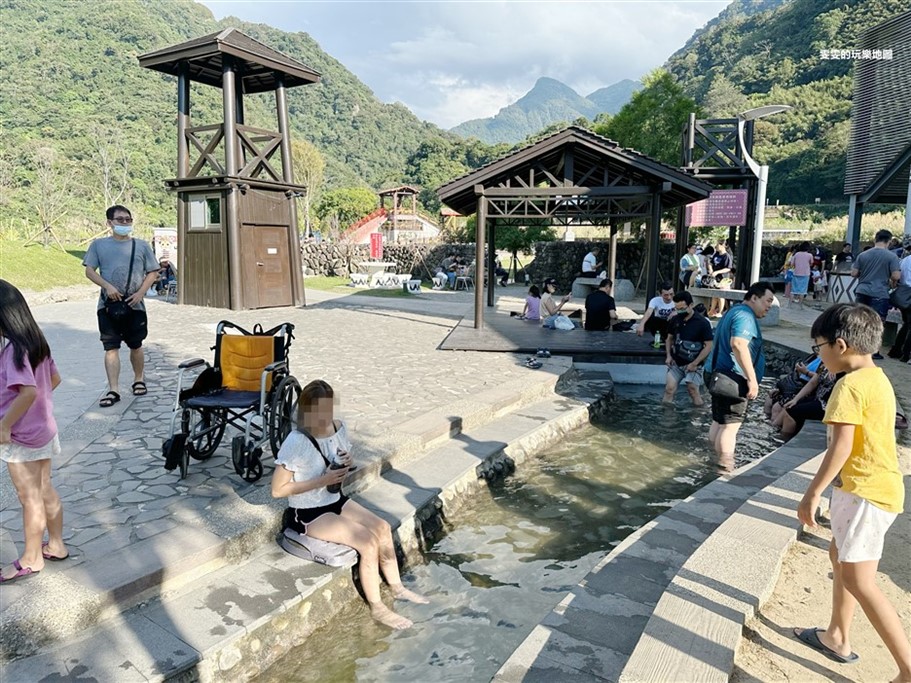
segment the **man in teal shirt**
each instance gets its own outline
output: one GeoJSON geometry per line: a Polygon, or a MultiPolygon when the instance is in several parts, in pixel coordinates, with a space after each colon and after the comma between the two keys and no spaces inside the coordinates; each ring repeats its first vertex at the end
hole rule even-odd
{"type": "Polygon", "coordinates": [[[736,383],[740,394],[737,398],[712,394],[712,423],[709,434],[720,467],[728,471],[733,469],[737,435],[746,413],[748,402],[758,396],[759,383],[764,373],[765,364],[762,345],[762,335],[757,321],[766,315],[774,303],[774,294],[770,284],[763,282],[756,282],[746,292],[743,302],[733,307],[720,321],[714,333],[715,347],[706,366],[707,371],[721,372],[736,383]]]}

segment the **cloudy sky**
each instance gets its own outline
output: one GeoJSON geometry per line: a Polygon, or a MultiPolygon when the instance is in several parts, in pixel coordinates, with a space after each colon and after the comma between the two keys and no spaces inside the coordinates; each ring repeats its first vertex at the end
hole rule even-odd
{"type": "Polygon", "coordinates": [[[448,129],[468,119],[491,116],[526,93],[541,75],[559,79],[583,95],[626,78],[636,79],[661,64],[694,33],[728,4],[728,0],[678,0],[674,2],[643,0],[567,1],[409,1],[201,0],[219,18],[232,15],[244,20],[268,24],[286,31],[309,33],[325,51],[345,65],[384,102],[400,101],[420,117],[448,129]]]}

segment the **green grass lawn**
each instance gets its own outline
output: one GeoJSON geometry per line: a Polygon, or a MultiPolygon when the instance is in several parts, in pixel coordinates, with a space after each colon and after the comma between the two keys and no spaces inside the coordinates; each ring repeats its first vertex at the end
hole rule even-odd
{"type": "Polygon", "coordinates": [[[57,245],[46,248],[41,245],[22,246],[21,241],[3,240],[0,243],[0,277],[21,289],[43,291],[56,287],[91,283],[85,277],[82,262],[85,252],[84,248],[66,244],[67,251],[63,253],[57,245]]]}

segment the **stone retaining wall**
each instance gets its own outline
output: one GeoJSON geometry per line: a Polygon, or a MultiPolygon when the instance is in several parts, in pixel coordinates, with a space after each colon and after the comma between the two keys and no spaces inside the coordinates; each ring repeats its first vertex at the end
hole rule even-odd
{"type": "MultiPolygon", "coordinates": [[[[382,260],[395,262],[399,273],[410,272],[415,279],[430,280],[435,269],[450,251],[461,257],[468,263],[474,260],[476,250],[474,244],[441,244],[435,245],[416,244],[412,245],[389,245],[384,247],[382,260]]],[[[347,277],[351,272],[358,272],[357,262],[369,260],[369,246],[335,242],[302,244],[302,264],[306,275],[347,277]]]]}

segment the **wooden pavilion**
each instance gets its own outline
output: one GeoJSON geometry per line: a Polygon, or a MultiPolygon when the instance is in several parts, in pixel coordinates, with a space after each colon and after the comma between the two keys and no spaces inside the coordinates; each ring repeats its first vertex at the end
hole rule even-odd
{"type": "MultiPolygon", "coordinates": [[[[523,225],[531,219],[548,221],[553,225],[581,224],[609,225],[614,237],[620,223],[637,219],[648,220],[646,243],[646,294],[651,298],[657,291],[659,233],[662,212],[706,198],[714,187],[680,170],[577,126],[570,127],[445,184],[437,190],[441,202],[464,215],[477,213],[476,254],[483,254],[486,240],[489,254],[494,253],[495,230],[498,224],[523,225]]],[[[492,259],[477,258],[476,262],[474,328],[483,329],[483,288],[485,259],[488,267],[487,307],[493,307],[495,278],[492,259]]]]}
{"type": "Polygon", "coordinates": [[[177,77],[177,177],[164,181],[169,190],[177,192],[179,303],[238,309],[301,305],[304,299],[295,198],[308,189],[293,182],[286,88],[319,82],[319,73],[233,28],[139,56],[140,66],[177,77]],[[223,90],[223,122],[210,125],[192,126],[190,116],[191,81],[223,90]],[[245,125],[244,95],[275,91],[278,132],[245,125]]]}

